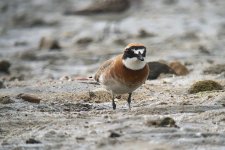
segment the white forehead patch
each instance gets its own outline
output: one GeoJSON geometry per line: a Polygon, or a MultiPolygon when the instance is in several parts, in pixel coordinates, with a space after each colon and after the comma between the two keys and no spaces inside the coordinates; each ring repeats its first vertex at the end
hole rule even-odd
{"type": "Polygon", "coordinates": [[[139,53],[143,54],[144,53],[144,49],[136,49],[138,50],[132,49],[133,50],[135,54],[139,54],[139,53]]]}

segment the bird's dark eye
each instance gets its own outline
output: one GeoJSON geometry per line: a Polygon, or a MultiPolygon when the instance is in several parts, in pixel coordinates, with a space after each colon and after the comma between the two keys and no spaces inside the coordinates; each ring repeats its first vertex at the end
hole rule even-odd
{"type": "Polygon", "coordinates": [[[132,58],[134,56],[134,52],[129,48],[127,48],[127,50],[126,48],[123,56],[123,59],[130,58],[132,58]]]}
{"type": "Polygon", "coordinates": [[[133,50],[129,50],[129,54],[134,54],[134,51],[133,50]]]}

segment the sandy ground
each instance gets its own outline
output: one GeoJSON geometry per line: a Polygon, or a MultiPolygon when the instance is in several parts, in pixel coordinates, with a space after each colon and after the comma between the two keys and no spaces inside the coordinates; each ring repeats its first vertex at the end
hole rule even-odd
{"type": "Polygon", "coordinates": [[[68,0],[64,1],[56,0],[35,0],[31,1],[21,0],[14,2],[3,0],[0,3],[0,10],[3,15],[0,16],[0,60],[6,60],[10,62],[9,73],[0,72],[0,81],[3,85],[0,89],[0,149],[33,149],[37,150],[42,149],[147,149],[196,149],[201,150],[208,149],[212,150],[225,149],[225,91],[221,90],[202,92],[189,95],[188,90],[194,82],[201,80],[215,80],[225,88],[225,12],[224,8],[225,4],[223,0],[208,1],[202,0],[165,0],[155,1],[143,0],[119,15],[111,14],[87,16],[68,16],[63,14],[64,10],[77,9],[90,1],[68,0]],[[76,80],[86,78],[94,74],[100,63],[122,52],[123,47],[129,42],[137,42],[144,43],[148,49],[148,61],[164,60],[168,62],[177,60],[186,65],[190,73],[184,76],[162,76],[158,79],[146,81],[144,85],[134,92],[132,99],[132,110],[128,109],[126,101],[127,95],[123,95],[120,99],[116,100],[117,110],[113,111],[111,104],[111,95],[91,80],[76,80]],[[40,42],[43,37],[57,41],[61,48],[49,50],[48,44],[40,47],[40,42]],[[32,95],[40,100],[40,103],[34,103],[23,100],[19,97],[21,93],[32,95]],[[176,122],[168,125],[157,123],[162,121],[165,117],[169,117],[176,122]],[[220,69],[215,69],[218,64],[224,64],[220,69]],[[65,75],[74,80],[66,80],[65,75]]]}

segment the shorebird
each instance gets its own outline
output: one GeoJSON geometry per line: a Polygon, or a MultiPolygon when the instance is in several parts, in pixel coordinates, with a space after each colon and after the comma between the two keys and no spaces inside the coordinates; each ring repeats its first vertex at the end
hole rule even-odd
{"type": "Polygon", "coordinates": [[[130,107],[132,92],[142,85],[146,80],[148,78],[149,70],[148,64],[145,62],[146,52],[146,48],[143,44],[135,43],[131,43],[126,46],[124,51],[123,54],[121,54],[111,59],[104,62],[100,67],[96,73],[94,77],[95,80],[101,84],[108,90],[112,92],[112,106],[114,110],[116,109],[116,105],[114,99],[116,94],[124,94],[128,93],[129,95],[127,100],[129,108],[130,110],[131,106],[130,107]]]}

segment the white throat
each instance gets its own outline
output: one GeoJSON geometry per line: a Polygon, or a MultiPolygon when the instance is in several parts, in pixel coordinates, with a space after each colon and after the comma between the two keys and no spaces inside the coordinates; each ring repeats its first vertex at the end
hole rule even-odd
{"type": "Polygon", "coordinates": [[[145,61],[141,61],[136,58],[126,58],[125,60],[123,59],[122,61],[126,68],[127,67],[128,69],[135,70],[139,70],[144,68],[146,64],[146,62],[145,61]]]}

